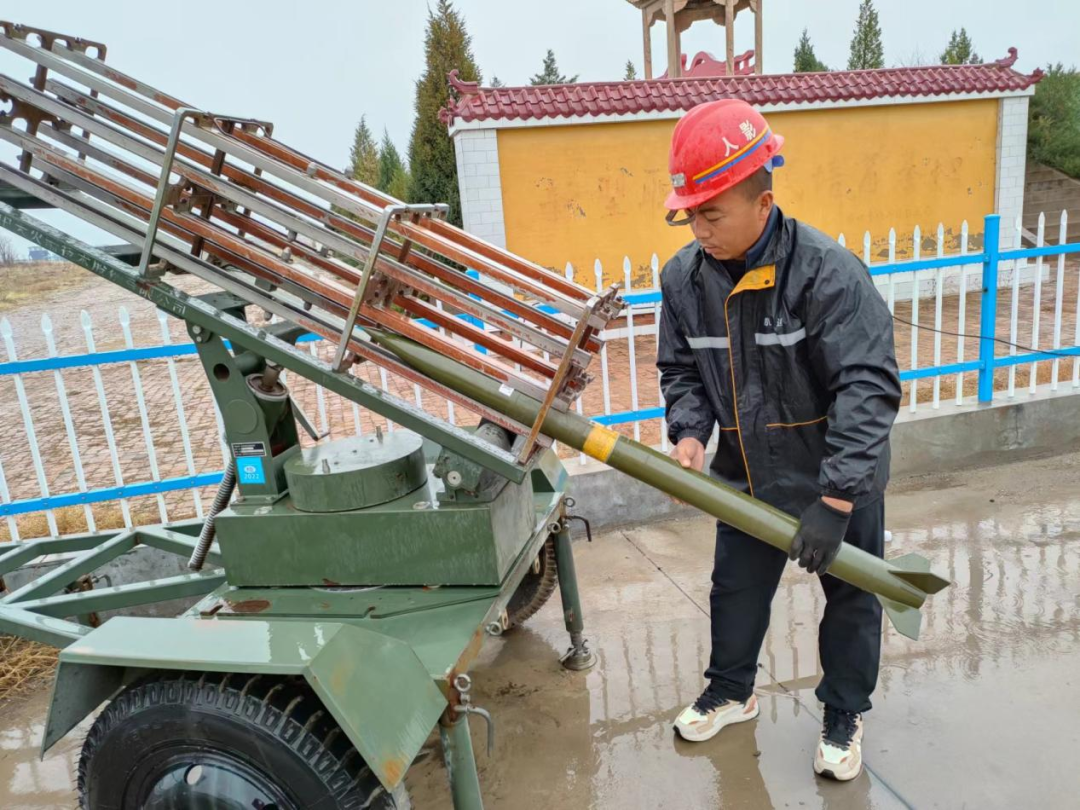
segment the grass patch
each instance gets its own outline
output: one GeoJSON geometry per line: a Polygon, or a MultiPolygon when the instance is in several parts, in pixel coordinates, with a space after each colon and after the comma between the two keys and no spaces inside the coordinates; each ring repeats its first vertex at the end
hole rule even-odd
{"type": "Polygon", "coordinates": [[[58,650],[50,646],[8,635],[0,635],[0,704],[39,689],[52,679],[57,660],[58,650]]]}
{"type": "Polygon", "coordinates": [[[37,262],[35,263],[22,263],[0,267],[0,311],[14,309],[30,301],[43,299],[52,294],[80,287],[92,278],[92,274],[73,264],[65,262],[37,262]]]}
{"type": "MultiPolygon", "coordinates": [[[[88,529],[83,506],[69,506],[54,510],[55,517],[59,536],[88,533],[88,529]]],[[[45,512],[35,512],[16,516],[15,520],[19,531],[20,542],[51,536],[45,512]]],[[[124,528],[123,514],[118,502],[110,501],[92,505],[97,532],[124,528]]],[[[141,503],[131,503],[130,508],[133,526],[139,526],[160,523],[160,517],[154,500],[147,498],[141,503]]],[[[170,504],[169,511],[170,523],[196,517],[190,500],[180,504],[170,504]]],[[[11,542],[11,538],[7,521],[0,521],[0,543],[11,542]]]]}
{"type": "MultiPolygon", "coordinates": [[[[82,506],[71,506],[54,510],[59,535],[80,534],[89,531],[82,506]]],[[[17,516],[16,520],[21,540],[34,539],[51,536],[45,512],[36,512],[17,516]]],[[[92,507],[98,531],[122,528],[124,524],[122,512],[118,504],[111,501],[92,507]]],[[[0,542],[10,542],[11,538],[6,521],[0,528],[0,542]]],[[[137,520],[133,513],[133,523],[151,522],[148,520],[137,520]]],[[[144,508],[144,512],[150,511],[144,508]]]]}

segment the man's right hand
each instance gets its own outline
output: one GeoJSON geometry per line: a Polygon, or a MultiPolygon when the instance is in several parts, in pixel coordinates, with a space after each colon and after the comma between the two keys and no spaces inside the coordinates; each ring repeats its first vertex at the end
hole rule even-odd
{"type": "Polygon", "coordinates": [[[705,447],[697,438],[685,437],[679,441],[670,454],[683,468],[692,469],[698,472],[703,470],[705,458],[705,447]]]}

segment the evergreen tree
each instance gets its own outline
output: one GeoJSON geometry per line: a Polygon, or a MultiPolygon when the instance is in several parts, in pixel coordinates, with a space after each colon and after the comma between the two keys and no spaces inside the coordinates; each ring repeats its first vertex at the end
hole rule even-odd
{"type": "Polygon", "coordinates": [[[408,173],[395,146],[391,140],[388,131],[384,130],[384,134],[379,151],[379,173],[377,187],[382,191],[399,200],[404,200],[408,194],[409,182],[408,173]]]}
{"type": "Polygon", "coordinates": [[[500,88],[506,85],[496,76],[494,76],[490,85],[493,88],[500,88]]]}
{"type": "Polygon", "coordinates": [[[1046,74],[1036,86],[1036,92],[1030,102],[1028,132],[1029,159],[1052,167],[1080,180],[1080,72],[1074,67],[1067,69],[1059,63],[1048,66],[1046,74]]]}
{"type": "Polygon", "coordinates": [[[799,42],[794,52],[794,64],[793,71],[797,73],[808,72],[821,72],[828,71],[828,67],[817,58],[805,27],[799,42]]]}
{"type": "Polygon", "coordinates": [[[632,60],[628,60],[626,64],[624,77],[624,81],[633,81],[638,79],[637,75],[636,68],[632,60]]]}
{"type": "Polygon", "coordinates": [[[974,51],[973,44],[963,26],[959,31],[953,30],[950,40],[945,50],[940,57],[941,64],[955,65],[970,64],[981,64],[982,60],[974,51]]]}
{"type": "Polygon", "coordinates": [[[878,16],[871,0],[862,0],[851,43],[848,70],[869,69],[884,68],[884,55],[878,16]]]}
{"type": "Polygon", "coordinates": [[[575,83],[578,78],[577,74],[572,79],[560,73],[556,63],[555,55],[549,48],[543,62],[543,68],[542,72],[533,76],[530,80],[530,84],[534,86],[541,85],[566,84],[575,83]]]}
{"type": "Polygon", "coordinates": [[[429,12],[428,28],[425,37],[425,70],[416,84],[416,115],[409,150],[409,163],[412,173],[409,195],[410,202],[427,203],[444,202],[450,204],[449,221],[461,225],[461,209],[454,147],[445,124],[439,119],[439,111],[454,92],[447,84],[447,77],[451,70],[458,69],[460,79],[465,82],[480,82],[480,72],[471,50],[471,39],[465,29],[464,19],[449,0],[439,0],[436,10],[429,12]]]}
{"type": "Polygon", "coordinates": [[[379,159],[378,148],[366,123],[366,116],[362,116],[361,120],[355,129],[353,144],[351,148],[347,174],[354,179],[371,186],[377,185],[379,178],[379,159]]]}

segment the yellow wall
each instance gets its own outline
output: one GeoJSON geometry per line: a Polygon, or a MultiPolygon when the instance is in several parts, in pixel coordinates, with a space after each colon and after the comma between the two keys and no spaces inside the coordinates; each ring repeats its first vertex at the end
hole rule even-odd
{"type": "MultiPolygon", "coordinates": [[[[901,256],[910,246],[910,233],[916,224],[929,236],[941,221],[949,234],[957,234],[966,218],[974,235],[982,231],[982,216],[993,211],[998,103],[995,99],[774,113],[767,116],[773,129],[785,136],[786,165],[776,173],[775,190],[785,213],[807,221],[832,236],[845,233],[848,245],[861,252],[863,232],[871,231],[874,255],[884,255],[889,227],[897,228],[901,256]]],[[[598,257],[604,265],[606,282],[623,279],[622,256],[630,256],[635,284],[649,283],[648,260],[655,251],[662,262],[693,237],[686,228],[671,228],[664,224],[662,202],[670,186],[667,165],[668,144],[675,120],[498,130],[498,142],[507,248],[546,266],[562,269],[568,261],[574,265],[578,281],[594,284],[593,263],[598,257]]]]}

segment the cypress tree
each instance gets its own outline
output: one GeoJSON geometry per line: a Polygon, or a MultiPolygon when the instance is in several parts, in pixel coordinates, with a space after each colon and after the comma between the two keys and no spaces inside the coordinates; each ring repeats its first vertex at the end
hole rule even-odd
{"type": "Polygon", "coordinates": [[[974,52],[973,44],[963,26],[959,31],[953,30],[949,43],[939,59],[942,64],[954,65],[971,64],[981,64],[982,60],[978,54],[974,52]]]}
{"type": "MultiPolygon", "coordinates": [[[[379,159],[378,148],[366,123],[366,116],[362,116],[355,130],[348,163],[345,171],[346,175],[367,185],[377,187],[379,179],[379,159]]],[[[331,206],[331,210],[340,216],[354,220],[358,218],[350,211],[335,204],[331,206]]]]}
{"type": "Polygon", "coordinates": [[[371,186],[377,186],[379,178],[379,159],[378,148],[366,123],[366,115],[362,117],[355,131],[347,172],[350,177],[371,186]]]}
{"type": "Polygon", "coordinates": [[[794,64],[793,71],[797,73],[806,72],[823,72],[828,70],[827,66],[817,59],[813,46],[808,35],[808,31],[805,27],[799,42],[794,52],[794,64]]]}
{"type": "Polygon", "coordinates": [[[464,19],[449,0],[439,0],[435,11],[430,11],[425,40],[425,70],[416,84],[415,119],[409,149],[409,163],[411,170],[409,201],[419,203],[433,203],[444,202],[450,204],[449,221],[461,226],[461,209],[454,147],[446,126],[439,118],[439,111],[455,92],[448,86],[447,77],[451,70],[458,69],[461,81],[468,82],[480,81],[480,72],[471,50],[471,39],[465,28],[464,19]]]}
{"type": "Polygon", "coordinates": [[[850,49],[848,65],[849,70],[884,68],[884,55],[878,16],[871,0],[864,0],[861,4],[850,49]]]}
{"type": "Polygon", "coordinates": [[[379,151],[379,173],[377,187],[396,199],[404,200],[408,193],[409,182],[408,173],[395,146],[391,140],[388,131],[384,130],[384,134],[379,151]]]}
{"type": "Polygon", "coordinates": [[[541,85],[564,84],[575,83],[579,77],[576,74],[573,78],[569,78],[561,73],[558,68],[553,50],[548,49],[543,61],[543,68],[541,72],[533,76],[530,80],[530,84],[534,86],[541,85]]]}
{"type": "Polygon", "coordinates": [[[625,67],[624,81],[632,81],[637,79],[636,68],[632,60],[628,60],[625,67]]]}

